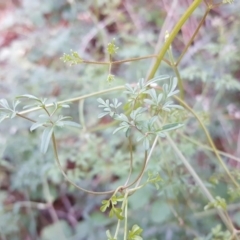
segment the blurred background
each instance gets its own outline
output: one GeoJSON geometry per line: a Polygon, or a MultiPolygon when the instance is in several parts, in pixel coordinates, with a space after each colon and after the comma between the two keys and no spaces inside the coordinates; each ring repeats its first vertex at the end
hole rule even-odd
{"type": "MultiPolygon", "coordinates": [[[[60,61],[60,57],[71,50],[78,52],[83,59],[98,61],[108,61],[107,44],[114,39],[119,49],[114,59],[118,60],[154,54],[163,44],[166,30],[170,32],[180,17],[191,3],[191,0],[137,0],[90,0],[86,1],[74,0],[0,0],[0,99],[5,98],[11,102],[14,97],[26,93],[45,98],[50,102],[68,99],[112,87],[135,82],[146,76],[152,63],[151,59],[113,66],[112,72],[116,79],[110,84],[106,81],[108,74],[108,66],[84,64],[71,66],[60,61]]],[[[29,132],[30,123],[22,119],[4,120],[0,126],[0,240],[83,240],[106,239],[105,229],[115,229],[116,221],[99,211],[101,202],[106,196],[92,196],[75,189],[66,182],[55,164],[51,147],[45,155],[39,151],[41,131],[29,132]]],[[[240,17],[240,2],[236,1],[232,4],[224,5],[211,11],[197,36],[180,63],[179,68],[185,91],[185,99],[200,115],[207,125],[218,149],[238,157],[237,161],[228,156],[223,157],[236,178],[240,178],[239,170],[240,146],[240,17]]],[[[224,227],[217,226],[221,223],[214,211],[202,211],[207,202],[195,182],[182,164],[173,153],[165,140],[154,153],[149,169],[159,172],[163,179],[159,191],[152,186],[147,186],[130,197],[129,224],[136,223],[144,229],[143,238],[149,240],[206,239],[227,239],[224,227]],[[218,238],[210,237],[215,236],[212,231],[221,232],[218,238]]],[[[65,115],[72,116],[76,123],[84,116],[86,127],[84,132],[77,130],[59,130],[56,135],[60,151],[61,162],[71,179],[87,189],[102,191],[112,189],[124,182],[128,173],[128,144],[124,136],[112,135],[114,127],[101,130],[97,127],[109,123],[109,118],[97,119],[99,111],[96,98],[88,98],[84,102],[71,104],[71,108],[63,111],[65,115]]],[[[213,154],[192,140],[208,145],[205,137],[195,120],[189,116],[187,126],[179,133],[189,135],[189,140],[180,135],[176,137],[179,147],[212,192],[226,199],[230,207],[230,215],[235,225],[240,228],[239,193],[232,191],[224,172],[218,164],[213,154]]],[[[175,40],[172,47],[175,58],[179,56],[193,34],[205,12],[206,7],[203,2],[182,29],[175,40]]],[[[143,159],[141,144],[134,143],[134,171],[135,177],[140,170],[143,159]]],[[[173,70],[167,65],[163,63],[157,74],[175,75],[173,70]]],[[[115,92],[104,97],[120,97],[124,102],[125,98],[121,93],[115,92]]],[[[35,111],[31,116],[39,116],[35,111]]]]}

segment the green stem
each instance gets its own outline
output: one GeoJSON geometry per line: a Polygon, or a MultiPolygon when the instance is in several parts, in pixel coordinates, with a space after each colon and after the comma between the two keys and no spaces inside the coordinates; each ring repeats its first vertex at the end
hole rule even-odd
{"type": "Polygon", "coordinates": [[[25,116],[20,113],[15,114],[20,117],[25,119],[34,123],[36,123],[36,121],[32,119],[30,119],[30,118],[25,116]]]}
{"type": "Polygon", "coordinates": [[[127,240],[128,230],[128,226],[127,228],[128,223],[127,219],[128,221],[128,190],[126,190],[126,193],[124,199],[125,214],[125,218],[124,221],[125,219],[124,228],[124,240],[127,240]]]}
{"type": "Polygon", "coordinates": [[[193,35],[188,43],[185,47],[177,61],[175,65],[178,66],[180,62],[185,54],[189,47],[192,43],[198,33],[204,22],[210,10],[209,8],[208,8],[205,13],[198,26],[193,35]]]}
{"type": "Polygon", "coordinates": [[[239,190],[240,188],[240,187],[238,183],[233,177],[226,166],[224,162],[220,156],[212,139],[207,129],[202,121],[196,113],[183,101],[179,98],[179,97],[175,96],[173,97],[179,102],[180,102],[183,107],[184,107],[193,114],[199,123],[205,134],[209,143],[215,154],[219,162],[222,166],[233,183],[239,190]]]}
{"type": "Polygon", "coordinates": [[[141,171],[135,180],[131,183],[126,186],[120,186],[115,190],[106,191],[100,192],[93,191],[85,189],[76,184],[70,180],[70,179],[64,171],[64,170],[61,165],[58,154],[57,146],[54,132],[52,135],[52,142],[53,146],[54,154],[56,161],[58,167],[65,179],[67,181],[78,189],[85,192],[90,194],[97,195],[115,194],[120,190],[127,189],[138,181],[142,176],[146,167],[147,157],[147,151],[145,151],[145,158],[143,166],[141,171]]]}
{"type": "Polygon", "coordinates": [[[194,1],[189,7],[183,15],[175,26],[173,30],[167,39],[165,43],[159,52],[155,63],[151,70],[149,75],[147,79],[149,80],[153,78],[163,59],[165,54],[181,28],[184,24],[189,18],[197,7],[201,4],[202,0],[194,0],[194,1]]]}
{"type": "MultiPolygon", "coordinates": [[[[210,151],[214,152],[214,149],[208,146],[201,143],[200,142],[193,139],[181,133],[178,134],[182,135],[180,136],[186,139],[188,141],[198,146],[199,147],[203,148],[210,151]]],[[[222,151],[217,150],[220,155],[224,156],[237,161],[240,162],[240,158],[237,157],[228,153],[226,153],[222,151]]]]}
{"type": "Polygon", "coordinates": [[[132,141],[131,136],[129,136],[128,140],[129,138],[129,145],[130,159],[130,167],[128,177],[124,185],[125,186],[127,185],[130,179],[132,173],[133,165],[133,156],[132,141]]]}
{"type": "MultiPolygon", "coordinates": [[[[97,61],[94,61],[82,60],[81,63],[98,65],[109,65],[111,63],[113,65],[115,65],[125,63],[137,61],[142,60],[153,58],[157,58],[157,55],[147,55],[147,56],[131,58],[127,59],[119,60],[110,62],[110,61],[101,62],[97,61]]],[[[169,61],[166,59],[161,59],[170,66],[171,65],[169,61]]]]}
{"type": "MultiPolygon", "coordinates": [[[[56,104],[61,104],[66,103],[79,101],[87,98],[104,94],[109,92],[122,90],[126,87],[122,86],[117,86],[119,87],[115,87],[108,89],[96,92],[84,95],[79,97],[67,99],[67,100],[60,101],[56,104]]],[[[43,109],[40,107],[36,107],[23,111],[19,112],[18,115],[22,115],[38,110],[43,109]]],[[[46,109],[47,108],[54,106],[54,104],[53,103],[45,105],[46,109]]]]}
{"type": "Polygon", "coordinates": [[[173,55],[171,46],[170,46],[168,51],[171,64],[171,66],[175,73],[178,80],[178,87],[180,91],[180,97],[183,101],[184,99],[184,89],[182,79],[179,72],[177,65],[175,62],[174,56],[173,55]]]}
{"type": "MultiPolygon", "coordinates": [[[[158,140],[158,136],[156,136],[154,140],[153,144],[148,155],[147,156],[147,151],[145,151],[145,158],[146,160],[144,166],[145,164],[145,166],[140,176],[139,177],[139,178],[136,182],[136,186],[133,188],[136,189],[137,189],[141,181],[143,175],[145,171],[144,171],[148,163],[149,162],[152,155],[154,149],[158,140]]],[[[133,190],[132,192],[133,189],[131,189],[132,194],[133,194],[133,190]]]]}
{"type": "Polygon", "coordinates": [[[97,192],[88,190],[81,187],[76,184],[69,179],[69,178],[64,171],[61,165],[58,155],[57,146],[55,136],[53,132],[52,136],[52,140],[54,153],[56,161],[57,164],[59,169],[64,177],[67,181],[78,189],[87,193],[96,195],[100,195],[111,194],[115,192],[115,190],[108,191],[102,192],[97,192]]]}
{"type": "MultiPolygon", "coordinates": [[[[174,150],[177,155],[181,160],[190,173],[197,183],[206,197],[210,202],[214,201],[214,198],[205,186],[201,179],[200,178],[192,167],[187,160],[183,155],[181,151],[180,151],[175,143],[169,135],[170,134],[166,134],[167,139],[171,146],[174,150]]],[[[229,221],[225,214],[221,209],[217,209],[217,211],[222,220],[225,224],[231,233],[232,232],[235,231],[234,230],[231,223],[229,223],[229,221]]]]}
{"type": "Polygon", "coordinates": [[[117,239],[118,234],[121,220],[118,220],[116,230],[114,235],[114,239],[117,239]]]}

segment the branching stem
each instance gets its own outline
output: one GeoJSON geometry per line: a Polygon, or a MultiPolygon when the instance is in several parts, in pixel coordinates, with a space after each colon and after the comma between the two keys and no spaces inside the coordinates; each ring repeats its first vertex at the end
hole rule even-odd
{"type": "Polygon", "coordinates": [[[153,78],[163,59],[165,54],[169,48],[171,44],[180,30],[181,28],[184,24],[189,18],[196,8],[201,4],[202,0],[194,0],[193,2],[186,11],[183,15],[179,20],[175,26],[173,30],[167,39],[165,43],[159,52],[155,63],[151,70],[149,75],[147,79],[149,80],[153,78]]]}

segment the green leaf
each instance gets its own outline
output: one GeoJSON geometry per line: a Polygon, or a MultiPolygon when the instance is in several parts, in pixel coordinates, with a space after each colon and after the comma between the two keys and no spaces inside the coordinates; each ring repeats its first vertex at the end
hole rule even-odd
{"type": "Polygon", "coordinates": [[[42,101],[41,100],[33,95],[28,94],[24,94],[24,95],[17,96],[16,98],[27,98],[38,101],[42,101]]]}
{"type": "Polygon", "coordinates": [[[10,109],[10,107],[6,99],[1,99],[0,101],[0,105],[4,108],[6,109],[10,109]]]}
{"type": "Polygon", "coordinates": [[[114,130],[113,134],[117,133],[119,131],[124,130],[124,132],[128,132],[127,131],[129,127],[130,126],[122,126],[118,127],[118,128],[114,130]]]}
{"type": "Polygon", "coordinates": [[[122,209],[113,207],[112,209],[114,213],[114,214],[119,220],[123,220],[124,218],[122,215],[122,209]]]}
{"type": "Polygon", "coordinates": [[[40,146],[41,152],[45,154],[47,151],[50,141],[53,131],[53,127],[46,127],[43,132],[42,134],[41,141],[41,148],[40,146]]]}
{"type": "Polygon", "coordinates": [[[137,225],[135,224],[129,232],[128,235],[128,240],[142,240],[142,237],[139,235],[142,233],[143,229],[142,229],[137,225]]]}
{"type": "Polygon", "coordinates": [[[80,128],[81,128],[81,125],[75,122],[71,121],[61,121],[62,124],[63,122],[63,126],[71,127],[80,128]]]}
{"type": "Polygon", "coordinates": [[[128,119],[126,115],[121,113],[121,114],[115,116],[117,117],[113,118],[116,120],[128,122],[128,119]]]}
{"type": "Polygon", "coordinates": [[[109,112],[105,112],[98,114],[98,118],[101,118],[109,114],[109,112]]]}
{"type": "MultiPolygon", "coordinates": [[[[97,101],[104,106],[107,106],[108,106],[108,104],[106,105],[106,103],[102,98],[98,98],[97,101]]],[[[101,105],[98,107],[103,107],[101,105]]]]}
{"type": "Polygon", "coordinates": [[[33,124],[30,128],[30,130],[31,132],[39,127],[44,125],[44,122],[37,122],[33,124]]]}
{"type": "Polygon", "coordinates": [[[167,75],[161,75],[163,76],[158,76],[146,82],[145,86],[149,86],[154,83],[159,81],[163,81],[168,79],[171,78],[167,75]]]}
{"type": "Polygon", "coordinates": [[[102,206],[100,207],[100,211],[103,212],[107,211],[106,210],[110,205],[110,200],[103,200],[102,202],[102,206]]]}

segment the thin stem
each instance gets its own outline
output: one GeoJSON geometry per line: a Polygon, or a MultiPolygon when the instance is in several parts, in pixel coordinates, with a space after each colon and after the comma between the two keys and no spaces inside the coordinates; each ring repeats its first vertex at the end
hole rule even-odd
{"type": "Polygon", "coordinates": [[[159,52],[155,63],[151,70],[149,75],[147,79],[149,79],[148,80],[153,78],[156,72],[160,65],[163,58],[169,47],[184,24],[189,18],[197,7],[201,4],[202,0],[195,0],[189,7],[183,15],[179,20],[175,26],[173,30],[167,39],[165,43],[159,52]]]}
{"type": "Polygon", "coordinates": [[[187,51],[189,47],[192,43],[198,33],[204,22],[207,16],[210,11],[210,9],[208,8],[205,13],[198,26],[195,31],[193,35],[186,46],[185,47],[177,61],[175,65],[178,66],[184,56],[187,51]]]}
{"type": "Polygon", "coordinates": [[[114,239],[117,239],[117,237],[119,230],[121,220],[118,220],[116,230],[114,235],[114,239]]]}
{"type": "Polygon", "coordinates": [[[124,240],[127,240],[128,228],[127,224],[128,226],[128,190],[126,190],[126,193],[124,199],[124,204],[125,210],[124,208],[125,212],[125,217],[124,221],[125,219],[124,226],[124,240]]]}
{"type": "MultiPolygon", "coordinates": [[[[147,166],[148,162],[149,162],[152,155],[154,149],[158,140],[158,136],[156,136],[154,140],[153,144],[151,148],[148,157],[146,153],[145,155],[146,159],[145,167],[147,166]]],[[[143,171],[141,175],[137,181],[135,188],[137,188],[139,185],[141,181],[144,171],[143,171]]],[[[144,169],[145,171],[145,168],[144,169]]]]}
{"type": "Polygon", "coordinates": [[[193,114],[198,121],[206,136],[208,141],[214,152],[219,162],[222,166],[231,180],[232,180],[233,184],[239,189],[240,189],[240,187],[239,185],[232,176],[225,164],[223,160],[221,158],[211,137],[207,129],[200,118],[199,117],[187,104],[178,97],[176,96],[174,96],[175,99],[179,102],[180,102],[183,107],[184,107],[193,114]]]}
{"type": "Polygon", "coordinates": [[[20,113],[15,114],[20,117],[25,119],[34,123],[36,123],[36,121],[30,118],[25,116],[20,113]]]}
{"type": "Polygon", "coordinates": [[[115,190],[108,191],[102,192],[97,192],[88,190],[81,187],[76,184],[69,179],[69,178],[64,171],[60,163],[60,160],[59,160],[57,148],[56,141],[54,133],[52,135],[52,140],[54,152],[55,158],[58,166],[62,174],[67,181],[78,189],[90,194],[99,195],[110,194],[114,193],[115,190]]]}
{"type": "Polygon", "coordinates": [[[184,89],[182,79],[179,72],[177,65],[176,65],[174,57],[172,51],[171,44],[168,51],[168,52],[171,64],[171,66],[175,73],[178,80],[178,87],[180,91],[180,96],[183,101],[184,99],[184,89]]]}
{"type": "MultiPolygon", "coordinates": [[[[80,63],[90,64],[101,65],[109,65],[111,63],[113,65],[115,65],[125,63],[137,61],[146,59],[155,58],[158,56],[156,55],[147,55],[147,56],[131,58],[127,59],[114,61],[110,62],[110,61],[101,62],[97,61],[92,61],[84,60],[80,63]]],[[[167,59],[163,59],[163,61],[169,65],[170,65],[170,63],[167,59]]]]}
{"type": "MultiPolygon", "coordinates": [[[[110,92],[115,91],[123,90],[126,87],[122,86],[117,86],[119,87],[115,87],[108,89],[96,92],[84,95],[79,97],[67,99],[67,100],[60,101],[56,104],[61,104],[66,103],[79,101],[90,97],[96,96],[110,92]]],[[[43,109],[40,107],[36,107],[23,111],[19,112],[18,114],[22,115],[38,110],[43,109]]],[[[46,109],[47,108],[54,106],[54,104],[53,103],[45,105],[46,109]]]]}
{"type": "Polygon", "coordinates": [[[133,165],[133,156],[132,141],[131,137],[130,135],[128,139],[129,141],[129,145],[130,159],[130,167],[128,177],[124,185],[125,186],[127,185],[130,179],[132,173],[133,165]]]}
{"type": "MultiPolygon", "coordinates": [[[[196,141],[196,140],[189,137],[181,133],[179,133],[181,136],[182,137],[189,141],[190,142],[198,146],[199,147],[206,149],[210,151],[214,152],[214,149],[208,146],[203,144],[198,141],[196,141]]],[[[240,162],[240,158],[237,157],[231,154],[218,150],[217,150],[220,155],[224,156],[237,161],[240,162]]]]}
{"type": "Polygon", "coordinates": [[[67,181],[78,189],[90,194],[97,195],[115,194],[120,190],[127,189],[138,181],[142,176],[144,172],[146,166],[147,158],[147,151],[145,151],[145,158],[143,166],[141,171],[137,177],[133,182],[126,186],[120,186],[115,190],[106,191],[100,192],[93,191],[85,189],[79,186],[70,180],[70,179],[64,171],[62,167],[59,159],[58,154],[57,146],[54,132],[53,131],[52,137],[52,141],[54,153],[55,158],[59,169],[64,177],[67,181]]]}
{"type": "MultiPolygon", "coordinates": [[[[167,139],[170,144],[179,158],[183,163],[188,170],[199,186],[208,200],[209,201],[211,202],[214,201],[214,198],[205,186],[201,179],[200,178],[192,167],[187,160],[183,155],[181,151],[180,151],[175,143],[169,135],[170,134],[166,134],[167,139]]],[[[234,230],[228,220],[225,214],[221,209],[217,209],[217,211],[222,220],[225,224],[231,233],[234,230]]]]}

